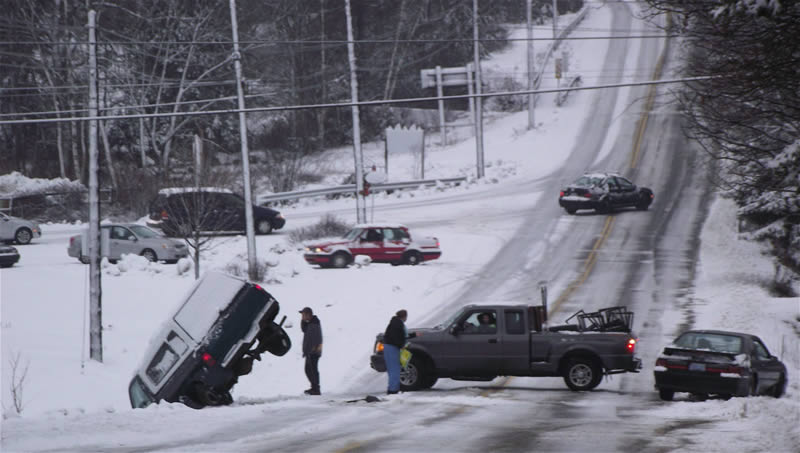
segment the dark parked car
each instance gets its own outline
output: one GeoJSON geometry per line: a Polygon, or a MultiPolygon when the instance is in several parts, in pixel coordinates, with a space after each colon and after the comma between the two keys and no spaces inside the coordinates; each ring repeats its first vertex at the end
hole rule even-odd
{"type": "Polygon", "coordinates": [[[666,346],[661,356],[657,359],[654,370],[656,385],[660,398],[666,401],[672,400],[675,392],[687,392],[703,397],[713,394],[728,398],[732,396],[745,396],[768,395],[776,397],[783,396],[787,383],[787,368],[777,357],[771,355],[762,341],[756,336],[743,333],[709,330],[692,330],[682,334],[670,345],[666,346]]]}
{"type": "Polygon", "coordinates": [[[565,209],[567,213],[573,214],[582,209],[587,210],[591,209],[601,213],[608,213],[618,208],[631,207],[641,210],[647,210],[654,199],[654,194],[651,189],[644,187],[638,187],[626,178],[614,173],[587,173],[560,191],[559,200],[559,205],[565,209]]]}
{"type": "Polygon", "coordinates": [[[15,247],[11,246],[0,245],[0,268],[4,268],[12,266],[19,261],[20,255],[18,251],[15,247]]]}
{"type": "MultiPolygon", "coordinates": [[[[160,190],[157,196],[150,204],[148,226],[159,228],[168,236],[185,237],[197,228],[201,231],[227,233],[242,232],[246,230],[245,213],[245,202],[243,198],[227,189],[215,188],[173,188],[160,190]]],[[[254,226],[256,234],[268,234],[275,230],[281,229],[285,224],[285,218],[279,212],[269,208],[253,205],[254,226]]]]}
{"type": "Polygon", "coordinates": [[[230,392],[240,376],[251,373],[254,360],[261,360],[260,355],[265,352],[278,356],[286,354],[291,347],[291,342],[282,325],[274,322],[279,310],[279,303],[260,286],[223,273],[209,272],[195,284],[175,313],[171,315],[151,340],[149,347],[129,386],[129,398],[133,408],[142,408],[159,401],[180,402],[194,408],[231,404],[232,400],[230,392]]]}

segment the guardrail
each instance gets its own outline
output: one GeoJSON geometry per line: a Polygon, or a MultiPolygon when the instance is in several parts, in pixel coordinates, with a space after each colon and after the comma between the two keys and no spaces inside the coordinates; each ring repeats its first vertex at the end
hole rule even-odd
{"type": "MultiPolygon", "coordinates": [[[[291,200],[303,198],[341,194],[356,194],[356,183],[325,188],[299,191],[282,192],[258,197],[258,204],[264,204],[270,202],[291,200]]],[[[427,187],[439,184],[459,184],[466,181],[467,177],[455,177],[451,178],[445,178],[420,180],[390,183],[370,184],[370,192],[375,192],[413,188],[423,186],[427,187]]]]}

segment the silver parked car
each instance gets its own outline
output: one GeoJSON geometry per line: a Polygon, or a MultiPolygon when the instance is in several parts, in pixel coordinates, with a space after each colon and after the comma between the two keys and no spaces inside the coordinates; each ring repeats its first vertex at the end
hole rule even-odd
{"type": "MultiPolygon", "coordinates": [[[[157,261],[176,262],[181,258],[188,256],[188,247],[181,241],[167,238],[146,226],[137,224],[103,224],[101,228],[101,254],[112,261],[120,259],[123,254],[131,254],[140,255],[151,261],[157,261]]],[[[84,263],[89,263],[82,246],[82,234],[71,237],[67,251],[69,256],[77,258],[84,263]]]]}
{"type": "Polygon", "coordinates": [[[20,218],[7,215],[0,212],[0,241],[5,242],[15,242],[22,245],[30,243],[32,239],[41,237],[41,230],[38,223],[20,218]]]}

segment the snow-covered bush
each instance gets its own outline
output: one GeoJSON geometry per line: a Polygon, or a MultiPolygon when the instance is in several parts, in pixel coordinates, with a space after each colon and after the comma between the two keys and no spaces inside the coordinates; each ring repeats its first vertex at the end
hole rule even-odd
{"type": "Polygon", "coordinates": [[[289,235],[289,239],[292,243],[299,244],[309,240],[317,239],[327,237],[340,237],[349,231],[353,226],[342,221],[333,215],[327,214],[317,223],[311,226],[293,230],[289,235]]]}

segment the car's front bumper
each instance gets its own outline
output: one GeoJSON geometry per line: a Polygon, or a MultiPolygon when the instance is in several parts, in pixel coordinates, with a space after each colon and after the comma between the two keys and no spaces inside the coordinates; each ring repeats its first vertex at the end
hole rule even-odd
{"type": "Polygon", "coordinates": [[[655,384],[656,389],[665,389],[680,392],[714,394],[724,394],[738,396],[747,396],[749,393],[749,378],[747,375],[735,377],[723,377],[718,374],[713,374],[698,372],[693,372],[678,370],[670,370],[662,371],[654,370],[655,384]]]}
{"type": "Polygon", "coordinates": [[[330,263],[331,259],[331,255],[315,254],[308,254],[308,253],[303,255],[307,263],[314,265],[325,265],[330,263]]]}

